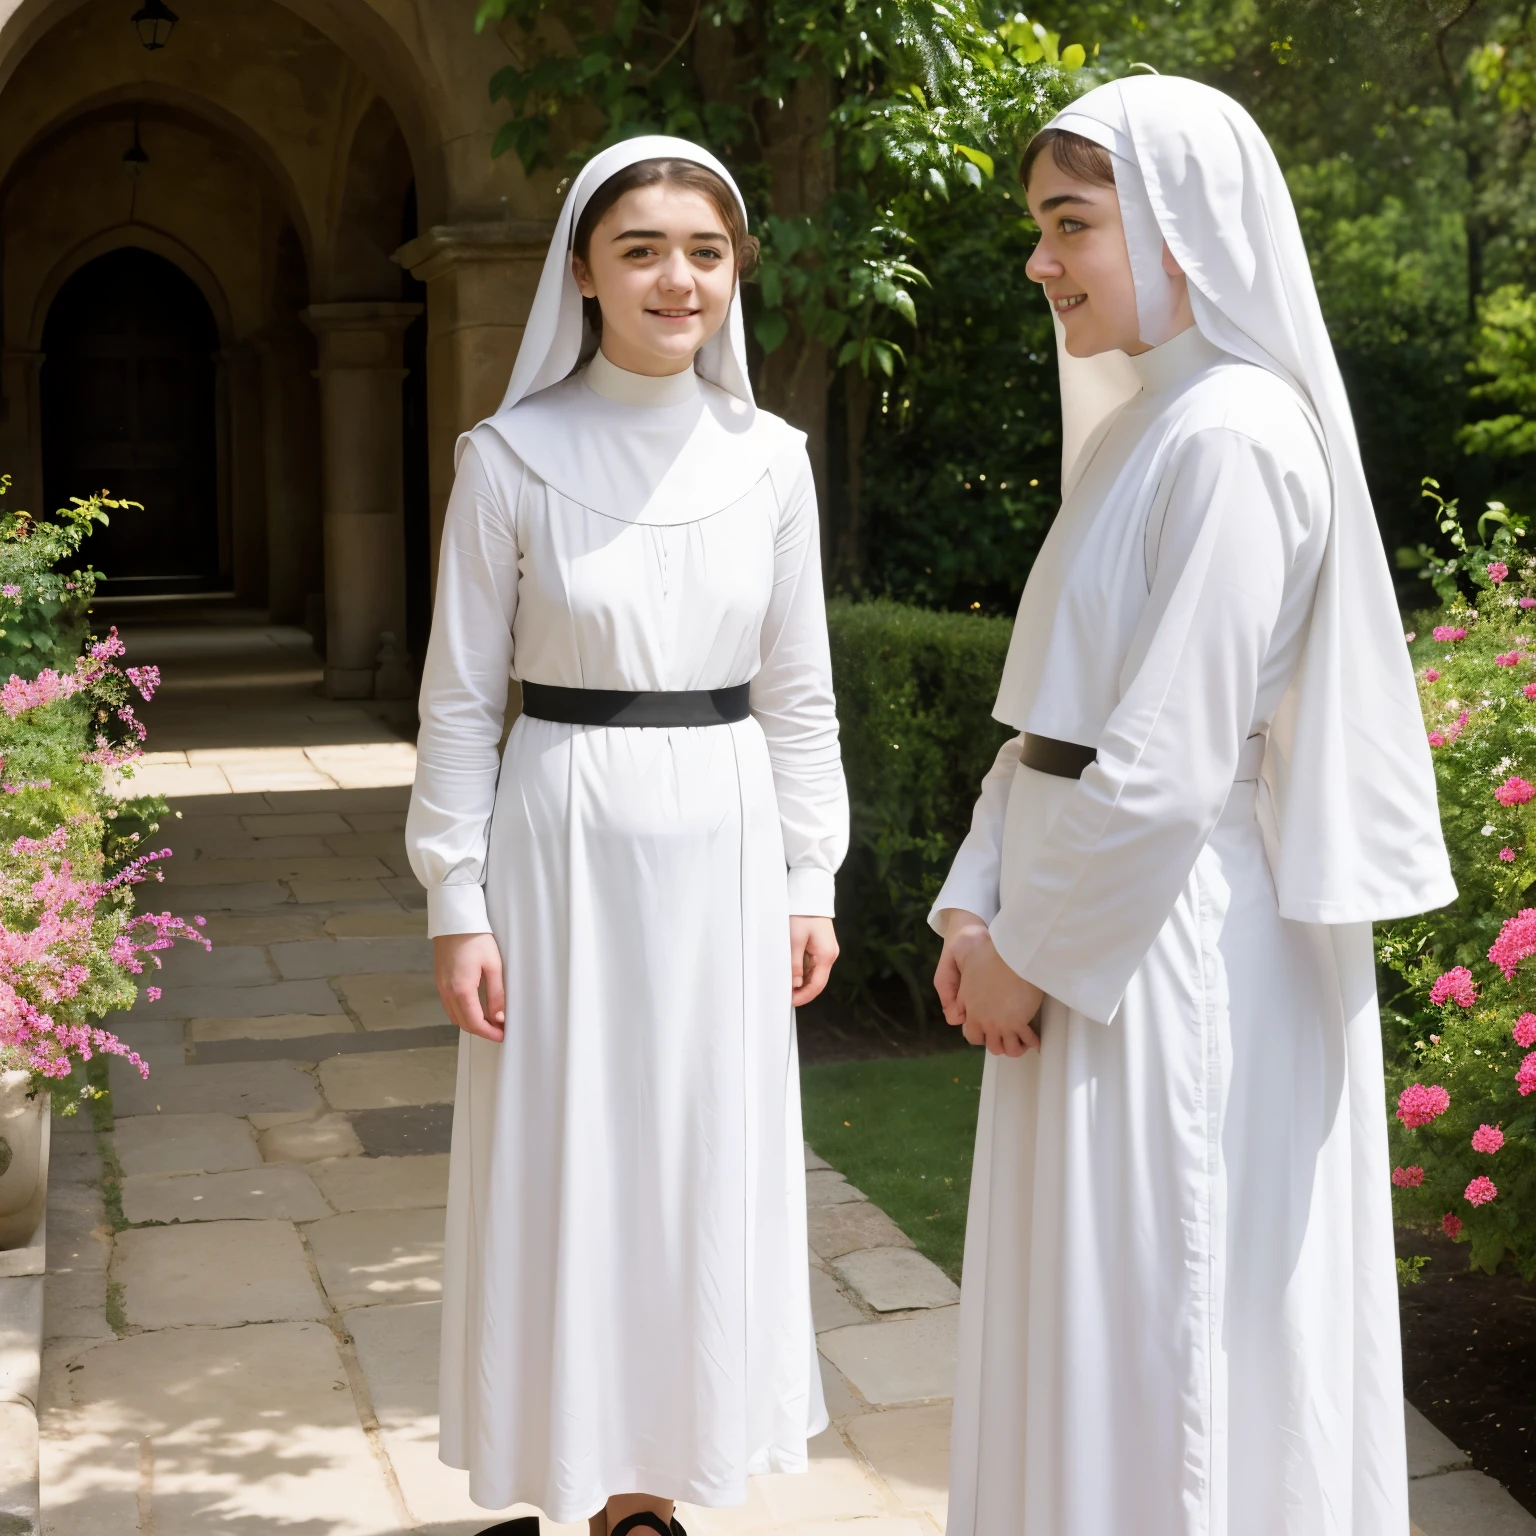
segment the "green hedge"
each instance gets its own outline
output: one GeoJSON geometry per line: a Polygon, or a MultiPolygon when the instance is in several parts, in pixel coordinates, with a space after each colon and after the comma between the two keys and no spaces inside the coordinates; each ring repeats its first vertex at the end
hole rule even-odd
{"type": "Polygon", "coordinates": [[[914,1020],[936,1015],[930,975],[939,946],[925,919],[969,822],[981,779],[1010,731],[990,716],[1012,628],[1011,620],[918,609],[886,600],[858,603],[834,599],[828,606],[833,670],[852,813],[852,840],[838,883],[838,925],[842,956],[834,973],[834,995],[868,1000],[894,979],[906,988],[914,1020]]]}

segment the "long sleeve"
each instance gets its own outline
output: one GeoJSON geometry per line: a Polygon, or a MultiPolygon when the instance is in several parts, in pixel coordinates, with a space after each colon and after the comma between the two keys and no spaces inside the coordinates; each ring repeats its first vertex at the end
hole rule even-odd
{"type": "Polygon", "coordinates": [[[1212,429],[1193,435],[1172,460],[1162,525],[1150,533],[1150,593],[1121,674],[1121,696],[1097,744],[1097,761],[1078,779],[1043,839],[1003,872],[1002,903],[990,929],[998,951],[1016,973],[1088,1017],[1107,1023],[1170,912],[1231,791],[1241,746],[1253,726],[1259,680],[1286,594],[1287,579],[1309,515],[1307,499],[1265,448],[1229,429],[1212,429]]]}
{"type": "Polygon", "coordinates": [[[489,931],[483,883],[489,825],[494,804],[513,650],[512,627],[517,605],[518,557],[513,508],[505,506],[489,480],[482,458],[471,441],[465,448],[449,501],[442,538],[434,618],[421,687],[417,771],[406,828],[406,842],[412,869],[427,891],[430,936],[489,931]]]}
{"type": "Polygon", "coordinates": [[[841,762],[821,573],[817,511],[809,462],[802,447],[773,469],[773,481],[780,507],[775,543],[773,590],[761,631],[761,665],[750,686],[750,707],[766,737],[780,815],[788,872],[790,913],[803,916],[834,915],[834,874],[847,852],[849,815],[846,787],[841,762]]]}
{"type": "Polygon", "coordinates": [[[1000,878],[1003,837],[1010,789],[1015,781],[1022,745],[1022,735],[1004,742],[990,770],[983,778],[969,831],[957,852],[943,886],[928,917],[930,926],[941,932],[938,915],[948,909],[961,909],[974,913],[990,923],[1000,909],[1000,878]]]}

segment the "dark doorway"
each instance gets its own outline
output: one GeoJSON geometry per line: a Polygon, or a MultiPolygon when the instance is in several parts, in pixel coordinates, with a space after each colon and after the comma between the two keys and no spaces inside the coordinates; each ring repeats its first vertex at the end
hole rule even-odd
{"type": "Polygon", "coordinates": [[[94,259],[66,281],[51,306],[44,332],[41,382],[45,501],[50,509],[104,487],[115,497],[143,503],[143,511],[120,511],[91,538],[91,562],[106,573],[103,593],[164,593],[213,590],[228,583],[220,569],[215,360],[219,339],[214,316],[197,286],[171,262],[141,249],[125,248],[94,259]]]}

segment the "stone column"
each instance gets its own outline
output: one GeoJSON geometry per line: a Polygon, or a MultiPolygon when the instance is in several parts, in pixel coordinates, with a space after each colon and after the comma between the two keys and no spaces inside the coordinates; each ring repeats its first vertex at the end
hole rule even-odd
{"type": "Polygon", "coordinates": [[[453,477],[454,444],[460,434],[494,411],[505,390],[537,286],[554,225],[536,220],[435,226],[400,248],[393,259],[428,286],[428,417],[434,590],[438,545],[453,477]]]}
{"type": "Polygon", "coordinates": [[[326,663],[322,692],[333,698],[372,697],[381,633],[390,632],[403,642],[405,617],[401,389],[403,332],[422,306],[397,302],[347,302],[311,305],[302,318],[318,338],[326,604],[326,663]]]}

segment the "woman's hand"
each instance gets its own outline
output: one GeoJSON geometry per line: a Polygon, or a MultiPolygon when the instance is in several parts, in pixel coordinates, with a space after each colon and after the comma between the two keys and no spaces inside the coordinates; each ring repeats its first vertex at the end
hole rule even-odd
{"type": "Polygon", "coordinates": [[[505,992],[502,960],[494,936],[488,933],[441,935],[433,940],[434,979],[444,1008],[451,1022],[467,1033],[500,1043],[505,1037],[505,992]]]}
{"type": "Polygon", "coordinates": [[[790,950],[792,985],[792,1004],[797,1007],[807,1004],[823,991],[839,951],[832,920],[826,917],[790,916],[790,950]]]}
{"type": "Polygon", "coordinates": [[[990,1053],[1018,1057],[1040,1046],[1039,1037],[1034,1026],[1044,999],[1042,991],[1013,971],[999,955],[989,935],[974,945],[964,962],[958,992],[958,1005],[964,1014],[963,1033],[971,1044],[984,1045],[990,1053]]]}
{"type": "Polygon", "coordinates": [[[954,1026],[963,1026],[966,1022],[965,1010],[959,999],[961,975],[970,954],[983,942],[990,942],[987,923],[979,916],[967,910],[955,908],[941,914],[944,924],[945,942],[934,978],[934,983],[947,1022],[954,1026]]]}

